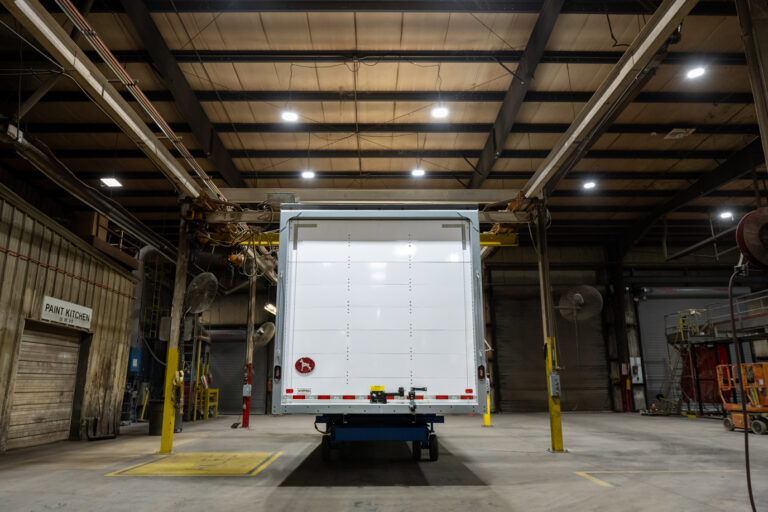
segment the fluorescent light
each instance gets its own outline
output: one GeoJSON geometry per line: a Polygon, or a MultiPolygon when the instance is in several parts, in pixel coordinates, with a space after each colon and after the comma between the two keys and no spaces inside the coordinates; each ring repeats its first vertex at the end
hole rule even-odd
{"type": "Polygon", "coordinates": [[[297,113],[293,111],[282,111],[281,116],[282,120],[288,122],[295,122],[297,121],[299,117],[297,113]]]}
{"type": "Polygon", "coordinates": [[[729,211],[724,211],[719,214],[719,218],[723,220],[731,220],[735,217],[734,216],[733,212],[729,211]]]}
{"type": "Polygon", "coordinates": [[[449,110],[447,107],[440,105],[442,106],[437,106],[432,109],[431,114],[433,118],[440,118],[438,119],[446,118],[449,114],[449,110]]]}
{"type": "Polygon", "coordinates": [[[304,170],[306,171],[302,171],[301,176],[302,178],[307,179],[313,179],[315,176],[315,172],[310,170],[304,170]]]}
{"type": "Polygon", "coordinates": [[[594,181],[588,181],[583,183],[583,188],[588,190],[593,189],[596,187],[596,182],[594,181]]]}
{"type": "Polygon", "coordinates": [[[420,168],[416,168],[418,169],[413,169],[411,172],[412,176],[417,177],[423,177],[425,174],[425,170],[420,168]]]}
{"type": "Polygon", "coordinates": [[[114,188],[117,187],[122,187],[122,185],[117,179],[113,178],[101,178],[101,181],[105,186],[114,188]]]}
{"type": "Polygon", "coordinates": [[[271,303],[267,303],[264,307],[265,310],[274,315],[276,315],[277,311],[276,306],[271,303]]]}
{"type": "Polygon", "coordinates": [[[703,67],[699,66],[691,69],[687,72],[686,77],[689,79],[693,79],[698,78],[702,76],[706,73],[706,69],[703,67]]]}

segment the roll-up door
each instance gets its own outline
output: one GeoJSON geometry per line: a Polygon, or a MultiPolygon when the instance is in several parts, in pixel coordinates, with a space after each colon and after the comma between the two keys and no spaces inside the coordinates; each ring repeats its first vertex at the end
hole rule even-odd
{"type": "Polygon", "coordinates": [[[69,439],[76,379],[80,341],[78,335],[64,335],[25,329],[22,335],[11,408],[7,445],[8,449],[37,445],[62,440],[69,439]]]}
{"type": "MultiPolygon", "coordinates": [[[[496,355],[499,373],[494,384],[500,398],[499,406],[502,412],[529,411],[547,411],[546,377],[542,335],[541,306],[539,299],[494,297],[496,355]]],[[[575,325],[557,314],[556,327],[562,390],[561,403],[563,411],[577,410],[582,411],[608,410],[610,406],[608,366],[600,314],[575,325]]]]}

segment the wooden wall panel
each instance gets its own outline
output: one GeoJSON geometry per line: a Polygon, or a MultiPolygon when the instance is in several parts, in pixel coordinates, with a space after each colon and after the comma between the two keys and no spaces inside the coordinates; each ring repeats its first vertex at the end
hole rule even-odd
{"type": "Polygon", "coordinates": [[[82,418],[97,418],[96,436],[115,433],[118,424],[129,350],[129,326],[135,283],[130,273],[101,254],[70,232],[22,200],[5,187],[0,185],[0,309],[0,452],[6,449],[11,396],[13,392],[21,337],[26,322],[39,322],[43,299],[45,295],[93,308],[92,328],[80,334],[91,338],[82,405],[82,418]],[[71,273],[86,279],[78,279],[64,272],[71,273]],[[62,270],[45,267],[49,264],[62,270]]]}

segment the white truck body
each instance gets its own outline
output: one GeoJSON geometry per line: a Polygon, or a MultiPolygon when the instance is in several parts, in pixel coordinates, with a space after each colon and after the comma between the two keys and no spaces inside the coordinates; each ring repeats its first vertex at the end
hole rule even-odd
{"type": "Polygon", "coordinates": [[[416,413],[464,413],[485,411],[486,387],[478,222],[476,209],[435,209],[284,205],[281,209],[277,328],[275,339],[273,413],[352,414],[410,413],[408,394],[411,388],[427,388],[415,393],[416,413]],[[404,388],[406,396],[388,397],[386,404],[370,402],[371,391],[383,387],[388,395],[404,388]]]}

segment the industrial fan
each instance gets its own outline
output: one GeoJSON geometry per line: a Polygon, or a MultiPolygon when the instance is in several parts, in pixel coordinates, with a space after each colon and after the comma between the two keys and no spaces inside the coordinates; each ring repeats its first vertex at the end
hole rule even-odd
{"type": "Polygon", "coordinates": [[[263,324],[255,331],[252,342],[254,347],[259,347],[267,345],[271,340],[275,333],[275,323],[268,321],[263,324]]]}
{"type": "Polygon", "coordinates": [[[586,285],[582,285],[570,289],[561,295],[558,306],[556,308],[565,319],[573,322],[575,339],[577,367],[580,363],[580,351],[578,331],[578,322],[586,320],[598,314],[602,310],[603,304],[603,299],[601,294],[596,288],[586,285]]]}
{"type": "Polygon", "coordinates": [[[603,299],[601,293],[595,288],[591,286],[583,285],[569,289],[561,295],[557,309],[564,318],[573,322],[586,320],[596,315],[602,310],[603,304],[603,299]]]}
{"type": "Polygon", "coordinates": [[[185,297],[185,312],[188,313],[198,314],[208,309],[213,302],[217,293],[218,285],[218,281],[214,274],[209,272],[205,272],[194,277],[188,286],[185,297]]]}

